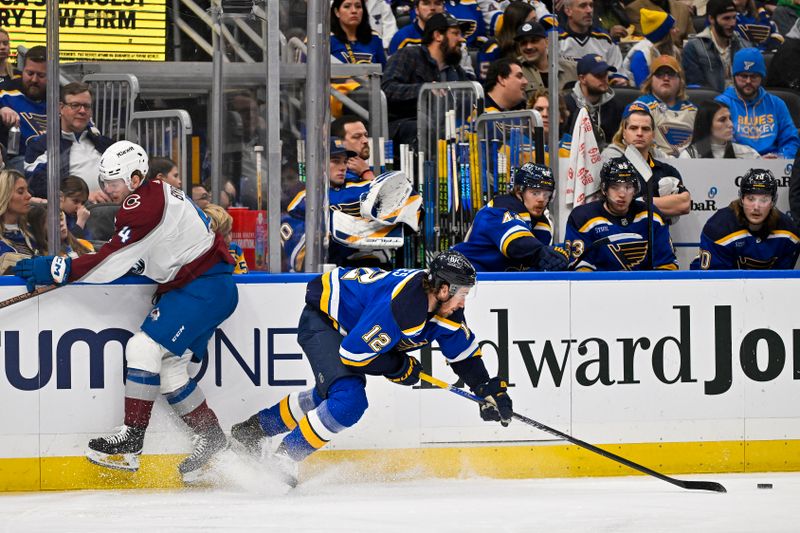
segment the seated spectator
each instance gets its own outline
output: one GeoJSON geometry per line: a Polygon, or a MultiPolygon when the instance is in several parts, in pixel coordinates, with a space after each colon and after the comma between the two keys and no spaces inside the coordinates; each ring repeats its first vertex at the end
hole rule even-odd
{"type": "Polygon", "coordinates": [[[625,157],[619,157],[607,161],[600,172],[602,201],[592,202],[575,207],[570,214],[566,225],[565,244],[571,256],[571,268],[578,271],[621,271],[658,269],[663,270],[678,270],[677,262],[670,239],[668,227],[657,207],[652,210],[652,220],[649,220],[648,208],[645,203],[637,200],[643,180],[625,157]]]}
{"type": "Polygon", "coordinates": [[[732,142],[734,129],[729,108],[727,104],[717,101],[707,101],[700,104],[695,120],[692,138],[692,144],[680,154],[680,158],[703,158],[756,159],[760,158],[758,152],[750,146],[732,142]]]}
{"type": "Polygon", "coordinates": [[[0,275],[9,274],[11,269],[19,260],[41,254],[45,250],[35,239],[29,223],[27,217],[31,207],[31,195],[28,190],[26,180],[22,174],[13,170],[0,170],[0,275]]]}
{"type": "Polygon", "coordinates": [[[76,176],[69,176],[61,181],[60,190],[60,209],[64,213],[67,229],[77,237],[92,238],[85,234],[86,224],[91,215],[90,211],[85,206],[89,196],[89,191],[85,181],[81,178],[76,176]]]}
{"type": "Polygon", "coordinates": [[[668,14],[661,11],[653,11],[646,9],[642,9],[642,24],[646,38],[640,41],[630,49],[623,62],[623,69],[631,74],[633,83],[637,87],[641,87],[651,72],[651,64],[653,59],[663,55],[679,57],[680,51],[676,44],[678,34],[674,19],[668,14]]]}
{"type": "Polygon", "coordinates": [[[205,186],[201,185],[194,185],[192,188],[192,193],[191,193],[193,202],[201,209],[205,209],[209,205],[211,201],[211,196],[205,186]]]}
{"type": "MultiPolygon", "coordinates": [[[[68,229],[65,215],[63,211],[60,214],[60,240],[59,255],[66,255],[73,259],[85,254],[95,252],[94,246],[88,240],[76,238],[68,229]]],[[[31,208],[28,218],[32,231],[37,242],[41,243],[44,250],[48,249],[47,211],[46,206],[40,205],[31,208]]]]}
{"type": "Polygon", "coordinates": [[[520,65],[516,59],[502,58],[492,63],[487,72],[487,78],[484,86],[485,98],[485,112],[489,113],[523,109],[525,105],[525,90],[527,82],[520,65]]]}
{"type": "Polygon", "coordinates": [[[652,176],[646,183],[643,178],[638,188],[639,194],[647,190],[655,205],[664,216],[673,218],[689,213],[691,206],[691,198],[677,169],[656,159],[662,153],[653,145],[655,124],[648,107],[637,101],[627,107],[623,114],[623,119],[611,145],[602,154],[603,160],[608,161],[623,156],[629,144],[634,146],[652,169],[652,176]]]}
{"type": "Polygon", "coordinates": [[[381,40],[383,49],[388,47],[393,37],[398,30],[396,21],[391,2],[384,0],[366,0],[365,6],[369,15],[369,22],[372,30],[381,40]]]}
{"type": "Polygon", "coordinates": [[[20,77],[20,73],[14,69],[10,61],[10,36],[7,30],[0,28],[0,84],[12,79],[20,77]]]}
{"type": "Polygon", "coordinates": [[[551,168],[533,163],[529,163],[513,170],[513,191],[509,194],[496,196],[485,206],[478,211],[464,242],[455,245],[453,249],[459,251],[472,263],[476,270],[492,272],[529,270],[548,271],[560,271],[567,267],[567,259],[564,254],[552,248],[553,236],[551,225],[545,213],[555,189],[555,183],[551,168]]]}
{"type": "Polygon", "coordinates": [[[371,28],[366,6],[359,0],[333,0],[330,10],[331,32],[330,53],[333,58],[342,63],[377,63],[386,66],[386,59],[381,38],[373,34],[371,28]]]}
{"type": "Polygon", "coordinates": [[[699,254],[690,265],[692,270],[734,270],[793,269],[800,253],[800,231],[788,215],[779,211],[775,205],[778,191],[778,183],[770,170],[751,169],[740,179],[739,196],[728,206],[717,211],[707,222],[702,230],[699,254]]]}
{"type": "Polygon", "coordinates": [[[432,16],[426,24],[426,32],[421,45],[403,48],[390,58],[384,72],[382,87],[387,99],[389,114],[389,133],[396,147],[402,144],[415,144],[417,133],[416,119],[417,103],[422,85],[429,82],[469,81],[475,78],[460,67],[462,34],[465,24],[448,13],[440,13],[432,16]]]}
{"type": "Polygon", "coordinates": [[[549,66],[547,41],[545,28],[537,21],[523,23],[517,31],[515,40],[517,59],[528,82],[526,89],[526,100],[530,100],[539,90],[547,90],[549,79],[549,66]]]}
{"type": "Polygon", "coordinates": [[[414,12],[416,16],[413,22],[399,29],[392,38],[387,50],[390,56],[394,54],[399,50],[409,45],[417,45],[421,44],[423,37],[426,23],[435,13],[444,13],[444,0],[414,0],[414,12]]]}
{"type": "Polygon", "coordinates": [[[787,88],[800,93],[800,63],[797,59],[800,55],[800,18],[786,35],[784,42],[775,53],[769,67],[765,86],[773,88],[787,88]]]}
{"type": "Polygon", "coordinates": [[[478,79],[485,80],[490,64],[502,58],[512,58],[516,55],[515,44],[515,39],[518,28],[527,22],[535,21],[536,13],[530,4],[522,1],[513,1],[508,4],[503,13],[502,23],[494,38],[489,39],[480,47],[477,58],[478,68],[478,79]]]}
{"type": "MultiPolygon", "coordinates": [[[[0,91],[0,119],[5,128],[18,127],[20,131],[19,153],[8,153],[7,165],[11,168],[22,171],[24,167],[24,158],[26,146],[29,139],[46,131],[46,112],[47,75],[46,52],[45,46],[34,46],[29,49],[25,58],[21,77],[4,84],[0,91]],[[20,120],[20,115],[24,116],[24,120],[20,120]]],[[[3,145],[7,147],[7,135],[3,134],[3,145]]]]}
{"type": "Polygon", "coordinates": [[[669,15],[675,20],[676,38],[676,43],[683,43],[690,35],[695,33],[693,23],[693,14],[691,10],[685,3],[680,0],[635,0],[625,5],[625,11],[630,21],[634,26],[634,35],[645,35],[647,32],[646,25],[642,11],[644,9],[651,11],[662,11],[669,15]]]}
{"type": "Polygon", "coordinates": [[[683,50],[682,63],[686,76],[686,82],[689,87],[707,87],[722,93],[726,85],[732,82],[731,63],[734,56],[739,50],[752,45],[735,33],[737,11],[733,0],[709,0],[707,7],[707,17],[709,26],[686,43],[683,50]]]}
{"type": "Polygon", "coordinates": [[[147,177],[148,180],[160,180],[173,186],[178,189],[182,189],[182,181],[177,164],[168,158],[162,157],[153,157],[149,159],[149,165],[147,177]]]}
{"type": "Polygon", "coordinates": [[[578,81],[570,93],[566,95],[565,100],[569,116],[566,126],[566,133],[571,134],[581,106],[586,108],[592,123],[594,135],[599,149],[603,149],[619,127],[622,107],[614,98],[614,91],[609,87],[608,72],[616,72],[616,68],[608,64],[599,55],[589,54],[580,59],[577,65],[578,81]]]}
{"type": "Polygon", "coordinates": [[[247,274],[249,270],[241,248],[238,244],[232,241],[232,232],[233,218],[225,209],[216,204],[208,204],[203,210],[206,215],[210,218],[211,222],[210,229],[220,234],[229,248],[229,250],[235,262],[234,270],[234,274],[247,274]]]}
{"type": "MultiPolygon", "coordinates": [[[[541,90],[536,92],[532,98],[528,102],[527,107],[536,111],[540,114],[543,124],[543,130],[545,145],[545,164],[549,164],[549,151],[548,142],[550,129],[549,110],[549,92],[545,90],[541,90]]],[[[567,117],[567,110],[564,98],[559,98],[559,107],[558,124],[553,126],[559,131],[567,117]]]]}
{"type": "MultiPolygon", "coordinates": [[[[622,70],[622,55],[619,47],[603,29],[592,27],[593,19],[593,0],[564,0],[563,7],[567,20],[564,30],[559,34],[559,46],[561,58],[573,62],[579,70],[578,62],[587,55],[600,56],[599,61],[609,65],[612,73],[608,83],[617,86],[629,86],[629,81],[626,74],[622,70]]],[[[571,79],[575,79],[568,71],[565,75],[571,79]]],[[[578,70],[576,77],[580,78],[581,74],[578,70]]],[[[567,80],[559,80],[563,83],[567,80]]]]}
{"type": "Polygon", "coordinates": [[[347,182],[356,182],[374,179],[376,175],[370,166],[369,161],[371,154],[368,131],[363,121],[355,115],[345,115],[331,123],[331,136],[341,138],[346,149],[357,155],[348,159],[347,182]]]}
{"type": "Polygon", "coordinates": [[[789,202],[790,210],[789,214],[797,224],[800,219],[800,150],[799,150],[794,161],[790,175],[789,192],[789,202]]]}
{"type": "Polygon", "coordinates": [[[763,158],[777,158],[794,159],[800,144],[800,138],[787,106],[783,100],[771,94],[760,85],[766,74],[765,64],[761,52],[753,47],[736,52],[733,63],[734,84],[716,99],[728,105],[734,127],[734,141],[753,147],[763,158]]]}
{"type": "Polygon", "coordinates": [[[685,149],[691,141],[697,108],[693,103],[686,99],[686,89],[682,70],[679,63],[674,57],[667,55],[661,55],[653,60],[651,65],[650,74],[645,80],[642,87],[643,96],[637,100],[648,106],[655,122],[655,145],[666,154],[673,157],[678,157],[681,151],[685,149]]]}
{"type": "MultiPolygon", "coordinates": [[[[91,124],[93,100],[89,86],[79,82],[72,82],[60,88],[60,114],[61,136],[60,142],[61,164],[61,179],[71,176],[78,176],[86,182],[90,190],[89,201],[96,203],[109,201],[108,196],[100,189],[97,177],[97,169],[101,154],[114,142],[109,138],[104,136],[91,124]]],[[[29,139],[25,153],[25,173],[32,193],[35,197],[47,198],[47,133],[29,139]]]]}
{"type": "Polygon", "coordinates": [[[762,51],[774,51],[783,43],[784,38],[778,30],[777,26],[772,20],[767,10],[763,7],[756,7],[755,0],[734,0],[737,10],[737,19],[736,32],[744,39],[748,41],[762,51]]]}

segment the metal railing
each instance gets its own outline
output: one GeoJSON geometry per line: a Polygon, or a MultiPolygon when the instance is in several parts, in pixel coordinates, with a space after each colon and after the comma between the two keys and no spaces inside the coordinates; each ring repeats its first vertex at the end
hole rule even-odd
{"type": "Polygon", "coordinates": [[[131,74],[90,74],[83,77],[83,82],[89,85],[93,94],[93,121],[101,133],[117,141],[124,139],[126,135],[128,125],[134,113],[136,101],[139,95],[139,83],[137,77],[131,74]]]}
{"type": "Polygon", "coordinates": [[[176,109],[172,110],[152,111],[142,111],[134,113],[128,127],[128,139],[141,145],[151,157],[166,157],[177,163],[185,189],[190,190],[191,185],[189,160],[190,162],[190,137],[192,133],[192,123],[189,115],[185,110],[176,109]]]}

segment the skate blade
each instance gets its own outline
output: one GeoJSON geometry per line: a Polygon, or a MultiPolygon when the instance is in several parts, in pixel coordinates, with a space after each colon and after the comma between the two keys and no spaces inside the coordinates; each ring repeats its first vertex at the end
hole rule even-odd
{"type": "Polygon", "coordinates": [[[213,485],[219,482],[219,474],[216,470],[221,458],[230,453],[231,446],[230,439],[224,447],[214,454],[211,459],[199,468],[185,473],[180,473],[182,480],[185,485],[213,485]]]}
{"type": "Polygon", "coordinates": [[[134,472],[138,470],[140,465],[139,458],[139,454],[117,454],[111,455],[89,449],[86,454],[87,459],[92,463],[103,467],[120,470],[134,472]]]}
{"type": "Polygon", "coordinates": [[[235,454],[252,472],[278,482],[293,490],[298,484],[298,478],[290,473],[286,471],[285,467],[267,447],[262,447],[260,456],[255,456],[241,443],[235,439],[230,439],[231,443],[230,448],[235,454]]]}

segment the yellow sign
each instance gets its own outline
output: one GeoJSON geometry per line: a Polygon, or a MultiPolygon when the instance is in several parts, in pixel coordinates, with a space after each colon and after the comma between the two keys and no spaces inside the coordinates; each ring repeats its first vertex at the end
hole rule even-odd
{"type": "MultiPolygon", "coordinates": [[[[59,0],[60,19],[59,38],[60,57],[61,61],[94,60],[165,61],[165,0],[59,0]]],[[[8,30],[13,54],[19,44],[29,47],[46,44],[46,0],[0,0],[0,28],[8,30]]]]}

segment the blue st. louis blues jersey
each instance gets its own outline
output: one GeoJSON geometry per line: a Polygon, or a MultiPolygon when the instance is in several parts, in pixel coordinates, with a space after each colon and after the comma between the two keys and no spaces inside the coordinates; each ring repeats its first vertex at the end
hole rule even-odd
{"type": "Polygon", "coordinates": [[[542,246],[550,246],[552,242],[552,229],[546,217],[532,218],[520,200],[512,195],[502,195],[495,198],[479,210],[464,241],[454,246],[454,249],[464,254],[478,271],[494,272],[512,270],[527,270],[533,266],[542,246]]]}
{"type": "Polygon", "coordinates": [[[771,229],[765,229],[760,232],[750,232],[746,225],[739,221],[733,208],[725,207],[713,215],[707,222],[702,230],[699,254],[689,267],[694,270],[720,270],[739,269],[743,270],[764,269],[793,269],[800,252],[800,240],[797,227],[787,215],[776,210],[774,222],[771,229]]]}
{"type": "Polygon", "coordinates": [[[402,269],[390,271],[370,268],[345,269],[339,268],[313,279],[307,286],[306,304],[315,309],[319,309],[344,336],[339,352],[343,363],[351,366],[364,367],[383,353],[391,351],[409,351],[436,340],[449,363],[463,361],[481,354],[475,335],[467,328],[462,310],[458,310],[448,317],[428,314],[428,298],[422,284],[427,272],[420,270],[402,269]]]}
{"type": "MultiPolygon", "coordinates": [[[[566,246],[570,252],[570,257],[575,270],[584,271],[601,271],[642,270],[647,263],[648,243],[647,234],[648,228],[646,204],[634,200],[625,216],[616,216],[609,213],[604,207],[604,202],[598,201],[576,207],[571,213],[567,221],[566,234],[566,246]]],[[[669,235],[668,227],[664,222],[660,213],[654,207],[653,214],[653,268],[658,269],[677,270],[677,262],[669,235]]]]}
{"type": "Polygon", "coordinates": [[[332,57],[343,63],[359,64],[362,63],[374,63],[381,64],[385,69],[386,63],[386,58],[382,43],[381,38],[373,34],[370,42],[366,44],[357,41],[343,42],[331,33],[330,42],[330,52],[332,57]]]}

